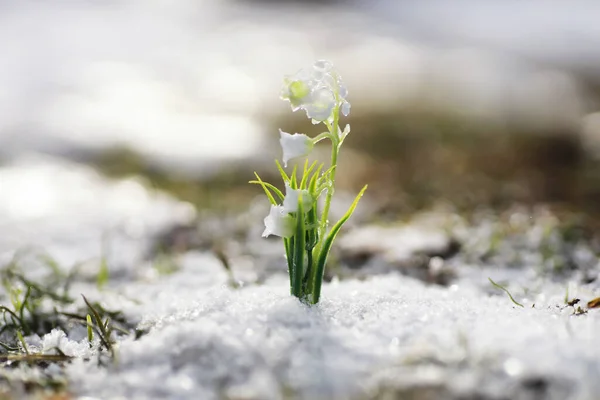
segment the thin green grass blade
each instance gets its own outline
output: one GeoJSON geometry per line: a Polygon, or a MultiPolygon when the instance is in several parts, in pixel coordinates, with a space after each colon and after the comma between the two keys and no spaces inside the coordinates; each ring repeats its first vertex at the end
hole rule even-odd
{"type": "Polygon", "coordinates": [[[294,289],[295,267],[294,265],[295,261],[294,254],[295,250],[295,239],[293,235],[291,238],[285,240],[289,240],[289,250],[288,248],[289,253],[287,261],[288,265],[288,269],[290,281],[290,292],[293,296],[295,294],[294,289]]]}
{"type": "MultiPolygon", "coordinates": [[[[277,203],[274,198],[270,191],[269,191],[267,186],[265,182],[264,183],[256,172],[254,173],[257,179],[258,184],[260,184],[265,192],[269,200],[272,205],[277,205],[277,203]]],[[[251,181],[248,183],[253,183],[256,181],[251,181]]]]}
{"type": "Polygon", "coordinates": [[[499,284],[495,282],[490,278],[488,276],[488,279],[492,285],[499,289],[503,290],[509,297],[512,302],[516,305],[521,307],[524,308],[524,306],[520,303],[515,300],[511,294],[506,288],[499,284]]]}
{"type": "Polygon", "coordinates": [[[97,332],[100,340],[105,347],[114,355],[110,337],[106,331],[101,317],[98,312],[87,299],[84,295],[82,295],[83,299],[92,315],[95,321],[95,327],[97,328],[97,332]]]}
{"type": "Polygon", "coordinates": [[[333,242],[337,234],[340,230],[343,224],[350,218],[358,204],[359,201],[369,185],[365,185],[358,194],[349,208],[342,218],[333,226],[327,237],[323,242],[318,255],[315,271],[311,280],[312,286],[312,303],[316,304],[319,300],[323,274],[328,254],[331,248],[333,242]]]}
{"type": "Polygon", "coordinates": [[[306,236],[305,229],[305,224],[302,200],[302,196],[299,196],[298,206],[298,210],[296,214],[296,228],[294,236],[294,260],[293,283],[293,291],[295,296],[299,298],[303,298],[302,287],[302,283],[304,267],[304,257],[306,236]]]}
{"type": "Polygon", "coordinates": [[[307,188],[307,185],[308,179],[317,162],[315,160],[308,168],[308,160],[306,160],[302,180],[300,184],[300,189],[304,189],[303,190],[307,188]]]}
{"type": "Polygon", "coordinates": [[[20,342],[26,355],[30,355],[29,350],[22,333],[20,332],[22,331],[16,331],[16,334],[19,341],[20,342]]]}
{"type": "Polygon", "coordinates": [[[88,340],[90,347],[93,345],[93,327],[92,318],[90,314],[87,314],[86,317],[87,334],[88,340]]]}
{"type": "Polygon", "coordinates": [[[331,174],[336,167],[335,165],[333,166],[332,166],[323,172],[321,176],[319,177],[317,181],[317,185],[318,185],[322,184],[324,180],[328,180],[329,178],[328,179],[329,174],[331,174]]]}
{"type": "Polygon", "coordinates": [[[284,182],[289,184],[291,180],[289,176],[286,173],[281,165],[278,160],[275,160],[276,165],[281,176],[284,181],[284,182]]]}
{"type": "Polygon", "coordinates": [[[261,181],[263,182],[257,181],[249,181],[249,183],[254,184],[260,184],[261,186],[263,185],[265,186],[275,193],[281,200],[282,201],[284,200],[284,196],[283,194],[278,188],[271,184],[267,182],[261,181]]]}
{"type": "Polygon", "coordinates": [[[307,222],[306,226],[309,227],[306,231],[306,242],[305,246],[307,257],[307,266],[306,271],[303,275],[303,279],[302,286],[305,296],[310,294],[311,285],[310,284],[310,280],[313,274],[314,267],[313,250],[318,242],[318,234],[319,220],[316,207],[313,207],[307,214],[307,222]]]}
{"type": "Polygon", "coordinates": [[[297,182],[297,164],[295,164],[291,175],[290,187],[293,189],[298,189],[297,182]]]}
{"type": "Polygon", "coordinates": [[[303,166],[302,173],[302,178],[301,182],[299,186],[299,189],[301,189],[303,188],[302,185],[305,180],[304,178],[306,175],[308,167],[308,159],[305,159],[303,166]]]}
{"type": "Polygon", "coordinates": [[[290,242],[293,241],[289,238],[283,238],[286,256],[286,261],[288,265],[288,269],[290,284],[290,291],[293,295],[292,291],[293,289],[292,285],[293,279],[293,252],[292,254],[293,248],[292,250],[293,243],[290,242]]]}
{"type": "Polygon", "coordinates": [[[308,185],[308,189],[311,194],[315,194],[315,191],[318,178],[320,172],[324,165],[322,162],[318,167],[314,174],[312,176],[310,181],[308,185]]]}

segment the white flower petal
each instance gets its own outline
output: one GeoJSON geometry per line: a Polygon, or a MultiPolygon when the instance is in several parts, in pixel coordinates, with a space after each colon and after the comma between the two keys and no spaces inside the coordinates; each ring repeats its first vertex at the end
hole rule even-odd
{"type": "Polygon", "coordinates": [[[268,216],[264,218],[265,229],[262,235],[263,237],[267,237],[271,235],[274,235],[287,238],[293,236],[295,222],[293,217],[283,211],[283,207],[272,205],[268,216]]]}
{"type": "Polygon", "coordinates": [[[293,189],[287,184],[285,186],[286,190],[286,194],[282,206],[284,212],[291,213],[299,211],[298,210],[299,199],[302,195],[303,211],[306,212],[311,210],[313,206],[313,200],[311,195],[307,190],[293,189]]]}
{"type": "Polygon", "coordinates": [[[336,103],[335,95],[332,91],[326,88],[320,88],[313,92],[309,103],[308,103],[303,107],[306,111],[308,117],[318,121],[326,121],[331,115],[336,103]]]}
{"type": "Polygon", "coordinates": [[[295,133],[293,135],[280,130],[280,142],[283,152],[282,160],[287,167],[287,162],[292,159],[305,156],[309,154],[314,146],[313,142],[307,135],[295,133]]]}
{"type": "Polygon", "coordinates": [[[334,69],[331,62],[324,60],[318,60],[313,64],[312,68],[304,69],[291,76],[287,76],[284,80],[284,84],[281,94],[281,98],[290,102],[291,107],[294,112],[300,109],[305,110],[308,118],[317,123],[325,121],[331,120],[333,111],[339,101],[342,113],[347,116],[350,110],[350,105],[346,102],[346,98],[348,91],[341,78],[334,69]]]}

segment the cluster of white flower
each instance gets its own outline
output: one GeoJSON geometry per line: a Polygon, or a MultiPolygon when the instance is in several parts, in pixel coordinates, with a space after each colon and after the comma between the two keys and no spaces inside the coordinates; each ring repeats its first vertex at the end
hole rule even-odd
{"type": "Polygon", "coordinates": [[[350,130],[350,126],[346,125],[342,131],[339,126],[339,115],[349,116],[350,104],[347,99],[348,92],[340,76],[329,61],[319,60],[311,68],[301,70],[295,74],[284,78],[284,85],[281,92],[281,98],[289,102],[293,111],[304,110],[313,124],[324,124],[328,130],[314,137],[299,133],[291,134],[280,130],[280,142],[283,152],[282,159],[285,167],[290,160],[309,155],[316,143],[324,139],[330,139],[332,146],[332,156],[330,168],[323,170],[323,163],[315,170],[316,162],[310,165],[306,162],[300,178],[296,177],[296,167],[289,177],[278,163],[279,169],[285,184],[285,194],[272,185],[262,181],[257,175],[257,181],[251,181],[262,186],[271,202],[271,208],[268,216],[264,220],[265,227],[263,237],[274,235],[283,237],[289,269],[292,294],[313,303],[318,302],[324,266],[332,243],[341,226],[351,215],[366,187],[361,191],[344,217],[328,231],[328,214],[334,187],[337,158],[340,147],[350,130]],[[317,214],[317,201],[323,192],[327,193],[321,215],[317,214]]]}
{"type": "Polygon", "coordinates": [[[346,99],[348,92],[339,74],[334,70],[331,62],[324,60],[319,60],[309,69],[302,69],[295,74],[284,78],[284,86],[281,92],[281,98],[290,102],[293,112],[301,109],[305,110],[308,118],[312,119],[315,124],[326,121],[332,122],[334,109],[338,106],[344,116],[348,116],[350,111],[350,104],[346,99]]]}

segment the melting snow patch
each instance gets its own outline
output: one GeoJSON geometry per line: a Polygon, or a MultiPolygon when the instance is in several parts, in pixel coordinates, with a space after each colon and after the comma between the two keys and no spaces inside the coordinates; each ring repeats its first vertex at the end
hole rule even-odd
{"type": "MultiPolygon", "coordinates": [[[[591,311],[585,316],[571,316],[571,311],[554,307],[516,309],[504,296],[489,297],[476,288],[465,285],[458,290],[426,285],[416,280],[395,275],[385,275],[362,281],[351,280],[326,284],[323,302],[314,308],[304,305],[287,295],[288,285],[283,276],[272,278],[263,285],[234,290],[222,285],[199,289],[194,293],[181,291],[177,308],[148,319],[144,323],[151,331],[139,340],[126,339],[119,344],[118,365],[100,369],[93,363],[74,362],[67,370],[76,394],[111,398],[122,396],[129,398],[205,398],[279,399],[286,393],[305,399],[344,399],[389,392],[402,394],[412,390],[436,391],[438,398],[456,398],[466,393],[492,398],[501,390],[511,398],[528,392],[544,390],[547,396],[568,394],[575,399],[585,399],[586,394],[600,394],[600,385],[595,378],[600,370],[600,349],[595,344],[595,334],[600,328],[600,314],[591,311]],[[538,387],[530,388],[536,380],[542,382],[538,387]]],[[[163,290],[174,295],[178,289],[165,280],[163,290]]],[[[155,305],[149,298],[141,309],[153,310],[155,305]]]]}

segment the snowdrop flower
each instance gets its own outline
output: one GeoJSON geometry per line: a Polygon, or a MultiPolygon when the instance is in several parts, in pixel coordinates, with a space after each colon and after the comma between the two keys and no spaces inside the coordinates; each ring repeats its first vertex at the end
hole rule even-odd
{"type": "Polygon", "coordinates": [[[342,113],[347,116],[350,110],[350,105],[346,99],[348,92],[341,78],[333,68],[333,66],[329,61],[323,60],[319,60],[313,65],[311,69],[304,69],[291,76],[284,77],[284,85],[281,92],[281,98],[290,102],[293,112],[303,108],[311,120],[318,122],[322,122],[331,119],[334,109],[339,103],[342,113]]]}
{"type": "Polygon", "coordinates": [[[292,189],[287,183],[285,186],[286,194],[282,206],[284,212],[291,213],[299,211],[298,210],[299,199],[302,195],[303,212],[307,212],[311,210],[313,206],[313,200],[308,190],[292,189]]]}
{"type": "Polygon", "coordinates": [[[292,76],[286,76],[284,79],[284,85],[281,91],[280,97],[285,100],[289,101],[292,109],[294,112],[301,108],[307,102],[309,102],[314,83],[307,71],[302,70],[292,76]]]}
{"type": "Polygon", "coordinates": [[[264,218],[265,229],[261,237],[267,237],[271,235],[274,235],[286,238],[293,236],[295,222],[293,217],[284,211],[284,207],[280,206],[272,205],[268,216],[264,218]]]}
{"type": "Polygon", "coordinates": [[[312,150],[314,146],[313,140],[306,135],[295,133],[293,135],[285,132],[280,129],[280,143],[283,150],[283,155],[282,159],[284,163],[284,166],[287,166],[287,162],[292,159],[308,155],[312,150]]]}
{"type": "Polygon", "coordinates": [[[310,153],[315,145],[325,139],[331,146],[331,161],[329,167],[324,163],[304,163],[304,167],[294,169],[289,176],[277,161],[276,164],[285,185],[285,196],[276,186],[265,182],[255,173],[257,179],[249,182],[261,186],[272,204],[269,214],[264,220],[265,227],[263,237],[274,235],[282,237],[284,246],[290,280],[290,293],[304,302],[315,304],[319,302],[324,273],[332,244],[341,227],[352,215],[367,187],[362,188],[344,215],[333,226],[329,221],[329,214],[334,190],[338,156],[342,145],[350,130],[350,125],[340,126],[340,117],[349,115],[351,106],[347,99],[348,92],[340,76],[329,61],[319,60],[311,66],[285,78],[280,97],[289,102],[293,111],[303,110],[314,125],[323,123],[328,129],[313,137],[298,133],[292,134],[284,132],[280,129],[280,142],[283,152],[283,162],[286,167],[287,162],[295,158],[306,156],[310,153]],[[321,207],[317,207],[318,199],[323,192],[325,198],[321,207]],[[282,204],[275,204],[279,198],[282,204]]]}
{"type": "Polygon", "coordinates": [[[315,90],[311,95],[310,102],[304,106],[307,116],[313,120],[321,122],[329,119],[332,113],[336,103],[335,94],[329,89],[324,87],[315,90]]]}

